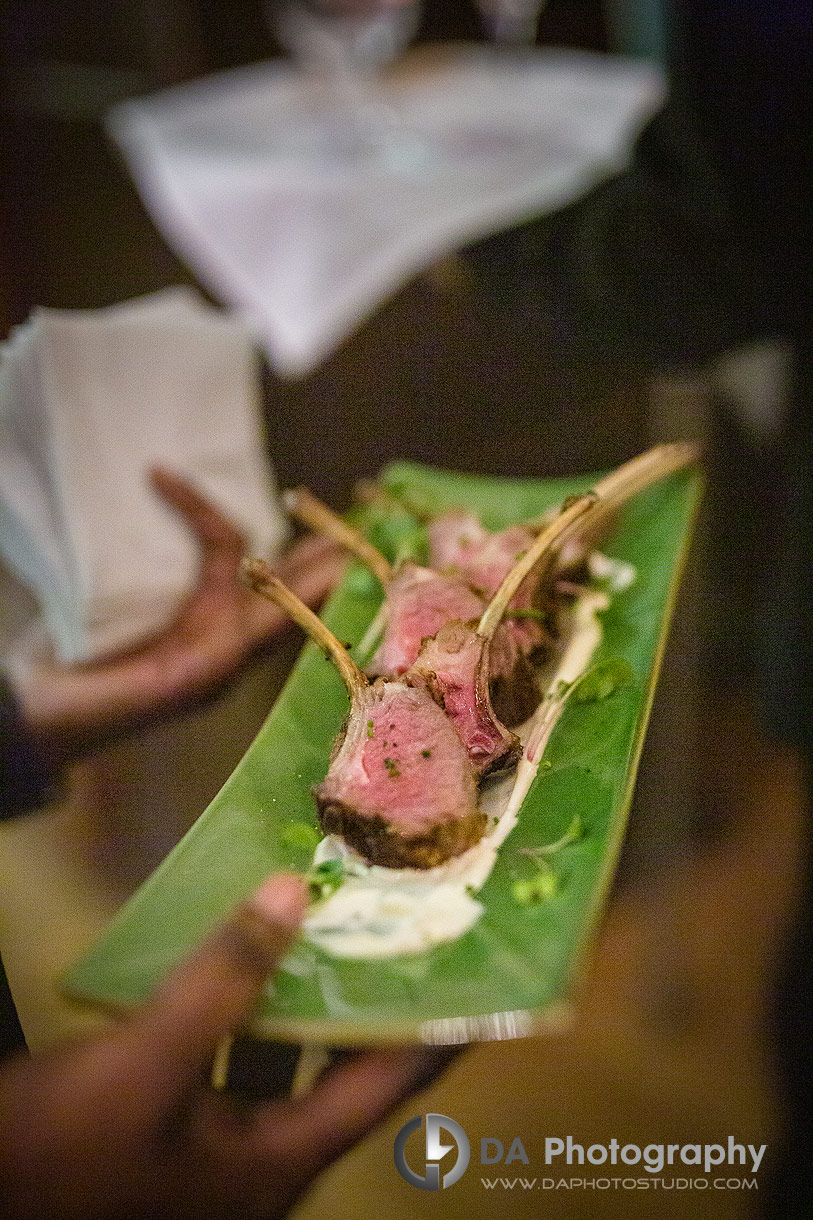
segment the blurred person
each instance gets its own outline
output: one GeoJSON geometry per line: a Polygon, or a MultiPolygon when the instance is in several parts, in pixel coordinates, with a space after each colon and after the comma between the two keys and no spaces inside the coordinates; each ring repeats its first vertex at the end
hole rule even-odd
{"type": "MultiPolygon", "coordinates": [[[[56,769],[124,732],[213,696],[290,625],[290,620],[276,606],[252,594],[237,578],[245,547],[241,532],[184,477],[157,467],[149,473],[155,490],[182,518],[198,542],[201,554],[198,582],[165,632],[132,650],[93,662],[69,666],[38,656],[17,658],[3,686],[1,711],[5,730],[0,747],[0,803],[10,812],[16,805],[35,805],[47,788],[56,769]]],[[[310,535],[293,544],[278,563],[279,576],[309,605],[318,604],[336,582],[345,562],[334,543],[310,535]]]]}
{"type": "Polygon", "coordinates": [[[265,883],[173,973],[147,1007],[105,1034],[31,1059],[18,1056],[0,1069],[0,1198],[4,1220],[118,1220],[153,1217],[193,1220],[269,1220],[284,1216],[315,1177],[410,1094],[425,1085],[448,1055],[423,1049],[367,1051],[335,1063],[306,1095],[240,1109],[208,1086],[206,1070],[220,1038],[247,1019],[266,981],[296,934],[308,897],[304,879],[281,873],[265,883]]]}

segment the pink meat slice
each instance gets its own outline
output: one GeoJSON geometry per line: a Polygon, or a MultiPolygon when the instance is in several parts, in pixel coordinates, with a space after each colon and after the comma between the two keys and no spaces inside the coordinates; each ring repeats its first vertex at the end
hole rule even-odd
{"type": "Polygon", "coordinates": [[[463,510],[450,510],[432,521],[428,529],[430,556],[430,565],[440,570],[453,568],[491,596],[496,591],[502,580],[521,554],[525,552],[535,539],[534,533],[523,525],[514,525],[497,532],[487,531],[474,515],[463,510]]]}
{"type": "Polygon", "coordinates": [[[436,634],[449,619],[479,620],[485,608],[486,601],[457,576],[439,573],[407,561],[398,568],[387,589],[388,618],[382,642],[370,664],[369,671],[372,675],[401,676],[417,658],[423,640],[436,634]]]}
{"type": "Polygon", "coordinates": [[[498,720],[491,703],[488,678],[489,646],[471,626],[456,620],[445,624],[434,638],[425,642],[415,663],[406,673],[405,680],[414,686],[426,689],[442,708],[460,736],[476,773],[480,776],[505,767],[516,761],[520,751],[519,739],[498,720]]]}
{"type": "Polygon", "coordinates": [[[438,704],[424,691],[397,681],[378,681],[371,685],[361,704],[353,709],[342,740],[323,782],[313,790],[324,831],[340,834],[371,862],[393,867],[431,867],[463,851],[482,837],[486,817],[478,810],[476,776],[458,734],[438,704]]]}
{"type": "MultiPolygon", "coordinates": [[[[493,595],[517,560],[533,543],[535,536],[531,530],[521,525],[515,525],[498,532],[487,531],[475,516],[462,510],[450,510],[434,520],[429,527],[430,565],[440,570],[458,575],[489,598],[493,595]]],[[[538,609],[536,601],[538,578],[531,572],[510,603],[507,619],[520,647],[529,655],[551,641],[543,624],[534,617],[538,609]],[[510,619],[510,611],[519,611],[521,617],[510,619]]]]}

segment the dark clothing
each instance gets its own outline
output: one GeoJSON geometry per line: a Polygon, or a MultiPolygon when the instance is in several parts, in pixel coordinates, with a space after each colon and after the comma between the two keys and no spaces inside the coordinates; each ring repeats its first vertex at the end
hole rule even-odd
{"type": "MultiPolygon", "coordinates": [[[[813,116],[813,11],[804,0],[685,0],[672,6],[673,82],[670,102],[639,137],[631,167],[567,209],[474,246],[468,255],[483,283],[540,343],[581,360],[622,356],[631,364],[657,371],[694,370],[728,350],[755,340],[779,339],[790,347],[794,361],[794,382],[786,414],[771,445],[749,455],[753,517],[764,524],[756,553],[737,555],[739,581],[752,580],[750,596],[758,609],[749,625],[756,677],[769,729],[796,744],[813,744],[813,659],[809,626],[813,619],[813,422],[810,314],[813,116]]],[[[736,555],[737,536],[725,543],[736,555]]]]}
{"type": "Polygon", "coordinates": [[[7,818],[45,804],[56,796],[58,790],[57,776],[25,729],[14,694],[7,681],[0,676],[0,818],[7,818]]]}
{"type": "Polygon", "coordinates": [[[26,1044],[12,995],[10,991],[3,966],[0,959],[0,1062],[12,1054],[26,1050],[26,1044]]]}
{"type": "MultiPolygon", "coordinates": [[[[25,730],[13,692],[6,681],[0,677],[0,817],[8,818],[45,804],[55,796],[57,790],[56,777],[25,730]]],[[[25,1048],[25,1041],[3,967],[0,960],[0,1059],[25,1048]]]]}

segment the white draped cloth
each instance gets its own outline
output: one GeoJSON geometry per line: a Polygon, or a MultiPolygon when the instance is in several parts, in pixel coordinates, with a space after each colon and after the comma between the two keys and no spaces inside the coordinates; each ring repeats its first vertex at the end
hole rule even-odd
{"type": "Polygon", "coordinates": [[[150,488],[147,470],[158,463],[187,476],[246,532],[253,553],[274,554],[286,531],[263,446],[255,350],[245,329],[236,319],[207,304],[189,289],[173,289],[128,303],[94,311],[38,310],[0,349],[0,554],[11,571],[36,595],[58,656],[66,662],[82,661],[131,646],[165,627],[197,577],[198,547],[184,522],[150,488]]]}
{"type": "Polygon", "coordinates": [[[235,309],[251,327],[275,367],[284,375],[302,375],[316,367],[388,296],[412,276],[467,242],[568,203],[627,162],[636,134],[664,100],[663,75],[651,65],[614,56],[553,50],[502,56],[473,48],[387,80],[382,90],[391,139],[376,155],[345,156],[336,99],[282,62],[257,65],[126,103],[112,112],[108,123],[128,162],[148,208],[167,239],[214,295],[235,309]]]}

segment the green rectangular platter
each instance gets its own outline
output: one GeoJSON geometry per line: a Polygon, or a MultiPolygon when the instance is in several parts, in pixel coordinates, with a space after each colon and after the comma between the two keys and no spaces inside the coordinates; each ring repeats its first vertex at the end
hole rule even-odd
{"type": "MultiPolygon", "coordinates": [[[[335,958],[303,941],[297,943],[259,1005],[254,1032],[263,1037],[335,1044],[411,1041],[454,1042],[516,1036],[562,1025],[608,893],[624,833],[642,744],[701,485],[700,473],[691,469],[668,477],[635,498],[626,508],[602,549],[635,566],[636,578],[603,615],[604,636],[595,659],[624,657],[635,679],[598,702],[567,705],[544,754],[549,765],[539,771],[480,896],[485,910],[473,928],[458,940],[415,955],[393,959],[353,960],[335,958]],[[556,854],[557,889],[547,901],[519,907],[512,894],[513,881],[528,874],[529,862],[516,849],[553,842],[576,815],[582,819],[583,836],[556,854]]],[[[64,985],[71,996],[121,1011],[137,1006],[207,931],[275,869],[307,869],[311,852],[288,844],[286,828],[296,821],[316,825],[310,787],[325,775],[331,747],[348,707],[339,676],[317,648],[308,644],[254,743],[213,801],[173,851],[117,915],[101,939],[71,971],[64,985]]],[[[460,504],[474,510],[491,529],[529,518],[594,483],[596,475],[565,479],[525,480],[482,478],[396,462],[381,475],[384,486],[433,511],[460,504]]],[[[378,608],[381,592],[369,574],[354,563],[323,613],[341,640],[359,642],[378,608]]]]}

